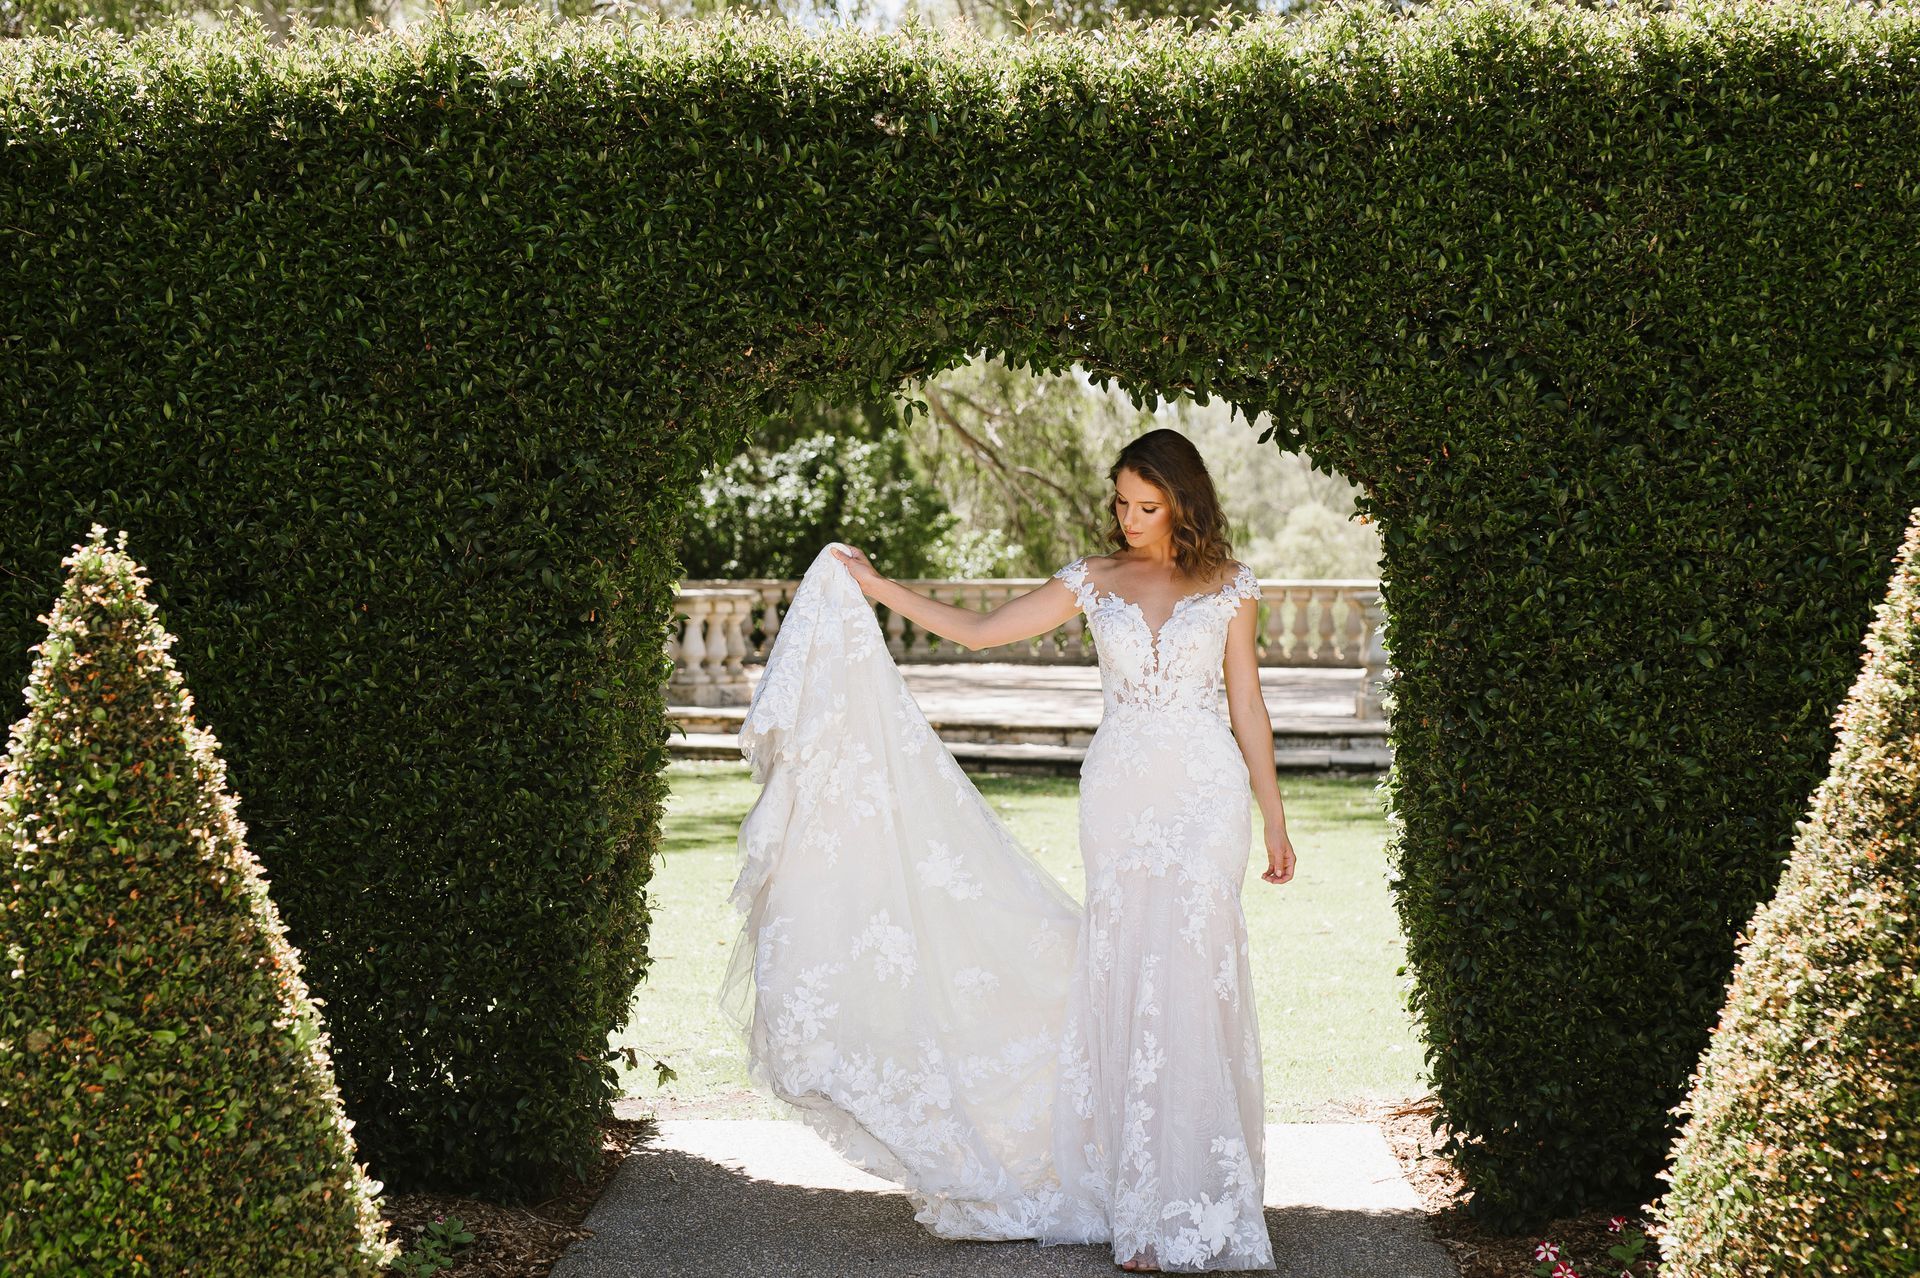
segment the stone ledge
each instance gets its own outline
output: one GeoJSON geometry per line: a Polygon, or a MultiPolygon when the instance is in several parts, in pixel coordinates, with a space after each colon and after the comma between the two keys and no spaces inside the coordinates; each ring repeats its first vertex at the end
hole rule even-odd
{"type": "MultiPolygon", "coordinates": [[[[1086,750],[1076,746],[1022,742],[947,741],[943,740],[957,762],[970,771],[1013,772],[1077,776],[1086,750]]],[[[1377,747],[1345,743],[1335,747],[1276,747],[1275,766],[1280,772],[1376,773],[1385,771],[1391,762],[1391,753],[1382,745],[1377,747]]],[[[692,732],[669,736],[669,755],[684,759],[742,761],[735,733],[692,732]]]]}

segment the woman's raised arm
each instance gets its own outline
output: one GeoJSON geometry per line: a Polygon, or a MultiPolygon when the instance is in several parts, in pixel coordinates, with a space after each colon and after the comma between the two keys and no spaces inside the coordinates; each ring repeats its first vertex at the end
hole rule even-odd
{"type": "Polygon", "coordinates": [[[833,553],[845,564],[866,595],[925,629],[970,650],[989,648],[1048,633],[1072,617],[1078,609],[1072,592],[1056,577],[986,613],[934,600],[876,572],[864,552],[854,548],[851,555],[835,549],[833,553]]]}

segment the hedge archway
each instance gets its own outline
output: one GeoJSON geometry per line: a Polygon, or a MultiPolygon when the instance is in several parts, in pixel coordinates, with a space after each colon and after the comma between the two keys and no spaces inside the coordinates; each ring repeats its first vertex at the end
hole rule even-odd
{"type": "Polygon", "coordinates": [[[1920,474],[1920,21],[1911,10],[1743,3],[1586,11],[1495,0],[1399,16],[1373,6],[1184,35],[1165,28],[996,46],[925,34],[808,36],[761,21],[612,31],[482,17],[382,41],[197,34],[0,46],[0,601],[0,672],[17,688],[63,553],[93,520],[128,529],[208,720],[226,741],[257,849],[329,1018],[340,1084],[374,1174],[391,1183],[534,1193],[588,1161],[614,1079],[604,1046],[644,968],[645,892],[662,796],[664,637],[681,503],[701,472],[796,392],[881,391],[984,351],[1044,370],[1081,365],[1143,398],[1222,396],[1363,486],[1382,533],[1395,677],[1396,890],[1430,1062],[1481,1212],[1506,1224],[1653,1190],[1674,1104],[1720,1005],[1738,928],[1772,891],[1920,474]]]}

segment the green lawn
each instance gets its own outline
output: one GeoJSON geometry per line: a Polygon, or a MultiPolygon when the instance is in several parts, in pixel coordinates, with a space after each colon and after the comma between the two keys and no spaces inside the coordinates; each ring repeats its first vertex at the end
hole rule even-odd
{"type": "MultiPolygon", "coordinates": [[[[1243,892],[1256,988],[1269,1122],[1343,1118],[1342,1102],[1418,1096],[1427,1090],[1418,1042],[1402,1004],[1404,979],[1395,972],[1404,959],[1384,872],[1386,825],[1372,781],[1283,777],[1282,788],[1299,863],[1292,883],[1274,886],[1258,878],[1266,862],[1257,831],[1243,892]]],[[[737,829],[758,793],[743,763],[676,762],[668,769],[672,788],[661,856],[651,886],[653,968],[636,993],[631,1024],[611,1041],[641,1053],[641,1070],[621,1069],[627,1095],[651,1099],[661,1116],[788,1117],[786,1107],[748,1088],[740,1039],[712,1002],[740,923],[725,899],[734,879],[737,829]],[[679,1077],[657,1087],[650,1061],[663,1058],[679,1077]]],[[[974,777],[978,787],[1018,839],[1078,898],[1084,885],[1077,845],[1077,781],[1070,777],[974,777]]]]}

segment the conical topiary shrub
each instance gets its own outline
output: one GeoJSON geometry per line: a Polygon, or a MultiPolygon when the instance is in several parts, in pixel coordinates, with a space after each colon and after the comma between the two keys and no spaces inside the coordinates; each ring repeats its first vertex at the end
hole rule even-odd
{"type": "Polygon", "coordinates": [[[192,698],[176,669],[138,567],[99,527],[62,562],[70,572],[29,678],[26,716],[14,725],[0,777],[0,1146],[0,1274],[26,1275],[373,1275],[394,1255],[373,1199],[379,1187],[358,1164],[327,1054],[327,1038],[240,822],[213,734],[193,723],[192,698]]]}
{"type": "Polygon", "coordinates": [[[1835,723],[1840,734],[1828,776],[1817,792],[1774,899],[1757,911],[1741,949],[1725,1007],[1678,1113],[1692,1112],[1674,1146],[1669,1189],[1654,1206],[1662,1241],[1662,1278],[1842,1278],[1920,1274],[1920,510],[1915,511],[1886,597],[1867,636],[1864,666],[1835,723]]]}

